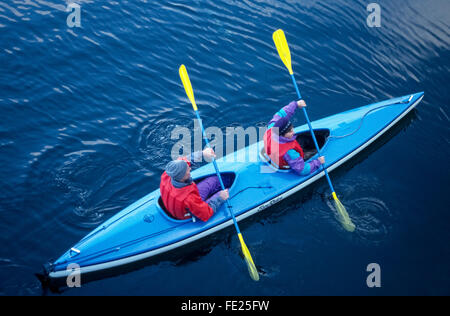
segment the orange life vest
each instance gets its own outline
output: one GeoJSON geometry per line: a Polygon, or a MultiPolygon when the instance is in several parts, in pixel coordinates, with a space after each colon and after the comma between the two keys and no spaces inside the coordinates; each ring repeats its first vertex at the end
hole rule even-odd
{"type": "Polygon", "coordinates": [[[199,194],[196,184],[193,181],[193,183],[182,188],[176,188],[172,185],[170,176],[165,172],[161,175],[160,191],[162,200],[167,210],[171,215],[177,219],[186,219],[191,217],[191,215],[186,207],[185,202],[190,194],[199,194]]]}
{"type": "Polygon", "coordinates": [[[270,158],[279,168],[285,168],[289,166],[284,157],[284,156],[289,150],[293,149],[299,153],[303,159],[304,157],[304,153],[299,143],[295,140],[285,143],[280,143],[275,140],[272,136],[272,129],[268,129],[265,133],[264,138],[264,146],[266,153],[270,158]]]}
{"type": "MultiPolygon", "coordinates": [[[[197,187],[194,181],[191,184],[181,188],[177,188],[172,185],[171,177],[165,172],[161,175],[160,191],[162,200],[166,210],[175,218],[181,220],[191,218],[193,215],[203,221],[207,221],[214,213],[213,209],[206,202],[202,200],[197,187]]],[[[184,157],[178,159],[184,160],[190,167],[191,163],[184,157]]]]}

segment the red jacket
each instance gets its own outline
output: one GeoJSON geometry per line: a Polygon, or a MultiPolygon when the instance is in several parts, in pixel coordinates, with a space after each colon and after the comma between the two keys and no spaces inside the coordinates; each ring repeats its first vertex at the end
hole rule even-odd
{"type": "Polygon", "coordinates": [[[272,129],[268,129],[265,133],[264,138],[264,146],[266,153],[274,163],[278,165],[279,168],[290,167],[284,158],[284,155],[291,149],[293,149],[299,153],[303,159],[304,157],[304,152],[299,144],[296,140],[285,143],[280,143],[275,140],[272,136],[272,129]]]}
{"type": "Polygon", "coordinates": [[[191,213],[196,217],[205,222],[214,214],[212,208],[205,202],[200,197],[197,186],[193,181],[193,183],[182,188],[176,188],[172,185],[170,176],[165,172],[161,175],[160,192],[165,208],[177,219],[187,219],[191,217],[191,213]]]}

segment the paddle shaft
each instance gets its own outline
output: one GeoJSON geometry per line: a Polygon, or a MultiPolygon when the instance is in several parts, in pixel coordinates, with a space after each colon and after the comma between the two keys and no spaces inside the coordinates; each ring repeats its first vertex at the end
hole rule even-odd
{"type": "MultiPolygon", "coordinates": [[[[210,144],[203,126],[202,121],[198,112],[198,110],[194,110],[201,128],[203,137],[206,143],[207,147],[211,148],[210,144]]],[[[239,228],[235,217],[233,213],[231,205],[229,203],[228,199],[224,202],[226,202],[228,208],[233,220],[236,229],[238,234],[240,235],[241,233],[239,228]]],[[[213,156],[212,160],[214,167],[220,183],[222,190],[226,189],[223,183],[217,164],[213,156]]]]}
{"type": "MultiPolygon", "coordinates": [[[[320,157],[320,149],[315,136],[312,126],[305,108],[304,107],[302,108],[308,124],[316,149],[320,157]]],[[[330,187],[333,193],[335,192],[332,184],[327,171],[323,164],[321,164],[321,166],[324,172],[330,187]]],[[[291,74],[291,77],[298,95],[299,99],[302,99],[302,97],[295,79],[294,74],[291,74]]]]}

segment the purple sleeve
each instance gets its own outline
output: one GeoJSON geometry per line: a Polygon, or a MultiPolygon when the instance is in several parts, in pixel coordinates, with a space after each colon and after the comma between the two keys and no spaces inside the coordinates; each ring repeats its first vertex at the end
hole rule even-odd
{"type": "Polygon", "coordinates": [[[295,101],[293,101],[284,107],[275,114],[272,119],[269,123],[269,128],[271,128],[274,123],[278,121],[281,117],[286,117],[290,120],[293,115],[294,115],[295,111],[297,108],[297,102],[295,101]]]}
{"type": "Polygon", "coordinates": [[[312,160],[309,164],[311,169],[310,173],[312,173],[319,169],[320,169],[321,165],[320,161],[317,159],[312,160]]]}

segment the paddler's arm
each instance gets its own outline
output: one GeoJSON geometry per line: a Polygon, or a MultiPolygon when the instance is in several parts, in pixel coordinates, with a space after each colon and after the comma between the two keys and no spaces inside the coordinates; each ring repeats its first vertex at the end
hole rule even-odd
{"type": "Polygon", "coordinates": [[[311,174],[320,168],[321,162],[322,164],[321,160],[322,156],[320,159],[315,159],[308,163],[305,163],[305,162],[299,153],[293,149],[291,149],[283,157],[291,168],[293,170],[298,174],[302,176],[310,175],[311,174]]]}
{"type": "Polygon", "coordinates": [[[293,101],[286,106],[285,106],[276,113],[271,120],[268,125],[268,129],[272,128],[274,125],[280,118],[285,117],[286,117],[290,120],[293,115],[295,114],[295,110],[297,109],[298,105],[297,101],[293,101]]]}
{"type": "Polygon", "coordinates": [[[210,199],[206,201],[209,206],[213,209],[214,213],[218,212],[217,211],[228,198],[229,198],[229,194],[228,189],[221,191],[217,194],[213,195],[210,199]]]}
{"type": "Polygon", "coordinates": [[[211,160],[212,157],[216,157],[215,153],[214,153],[213,149],[209,148],[206,148],[205,150],[192,153],[185,158],[190,162],[188,163],[190,163],[194,165],[197,163],[205,161],[203,159],[207,160],[211,160]]]}

